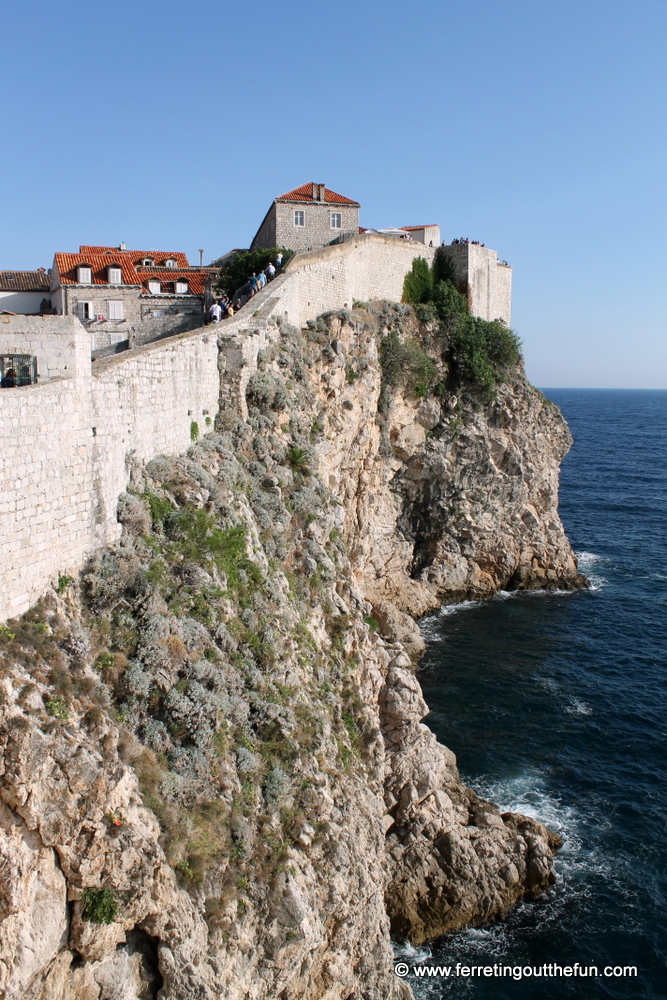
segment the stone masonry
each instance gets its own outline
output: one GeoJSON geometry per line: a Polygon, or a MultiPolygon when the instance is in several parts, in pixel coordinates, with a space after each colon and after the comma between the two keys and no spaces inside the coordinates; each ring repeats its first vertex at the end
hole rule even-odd
{"type": "Polygon", "coordinates": [[[354,302],[378,299],[401,300],[404,277],[417,256],[431,261],[435,250],[413,241],[365,233],[345,243],[294,256],[280,275],[232,318],[91,363],[91,335],[75,317],[0,317],[0,348],[3,353],[35,353],[41,384],[0,391],[0,523],[4,557],[0,574],[0,620],[23,613],[61,575],[76,575],[92,550],[119,537],[115,502],[130,480],[134,466],[161,453],[184,453],[196,428],[203,434],[213,423],[219,407],[245,414],[245,390],[249,376],[256,370],[258,351],[278,335],[283,321],[300,327],[322,312],[352,308],[354,302]]]}
{"type": "Polygon", "coordinates": [[[462,242],[444,246],[442,250],[454,265],[456,283],[467,290],[469,310],[471,314],[490,321],[500,318],[509,326],[511,317],[511,293],[512,271],[511,267],[498,261],[496,251],[478,244],[462,242]]]}
{"type": "Polygon", "coordinates": [[[326,188],[324,184],[316,184],[311,182],[275,199],[252,242],[250,249],[280,247],[296,250],[309,250],[327,245],[344,233],[358,233],[358,222],[359,204],[326,188]]]}

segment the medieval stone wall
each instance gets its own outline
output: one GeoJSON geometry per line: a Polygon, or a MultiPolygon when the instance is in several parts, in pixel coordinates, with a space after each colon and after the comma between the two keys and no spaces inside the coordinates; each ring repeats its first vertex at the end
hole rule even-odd
{"type": "Polygon", "coordinates": [[[401,300],[404,277],[416,256],[431,260],[436,250],[412,241],[365,233],[345,243],[296,255],[281,274],[232,318],[91,363],[91,335],[75,317],[1,317],[0,346],[6,352],[36,354],[43,384],[0,391],[0,528],[5,556],[0,573],[0,620],[25,611],[61,575],[74,575],[92,550],[119,537],[115,503],[130,479],[134,465],[161,453],[181,454],[190,446],[194,423],[205,434],[221,406],[244,415],[246,382],[257,366],[258,351],[278,335],[282,322],[300,327],[322,312],[353,308],[354,302],[376,299],[401,300]]]}

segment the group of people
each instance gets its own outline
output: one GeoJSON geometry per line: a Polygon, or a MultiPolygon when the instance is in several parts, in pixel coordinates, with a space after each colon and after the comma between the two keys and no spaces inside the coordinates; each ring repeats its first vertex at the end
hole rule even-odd
{"type": "MultiPolygon", "coordinates": [[[[462,244],[466,244],[477,245],[483,247],[486,245],[476,240],[471,240],[467,238],[452,239],[452,245],[462,244]]],[[[447,244],[443,244],[443,246],[447,244]]]]}
{"type": "Polygon", "coordinates": [[[276,277],[282,268],[283,254],[278,252],[275,258],[275,263],[270,262],[260,273],[252,272],[245,285],[240,288],[236,293],[233,301],[225,294],[213,302],[209,309],[210,322],[216,323],[227,317],[231,316],[252,297],[276,277]]]}

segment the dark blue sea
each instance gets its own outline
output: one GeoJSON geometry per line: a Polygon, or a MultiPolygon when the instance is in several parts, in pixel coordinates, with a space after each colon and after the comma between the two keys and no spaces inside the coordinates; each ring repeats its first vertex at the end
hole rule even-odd
{"type": "Polygon", "coordinates": [[[417,997],[471,1000],[667,998],[667,391],[546,389],[545,394],[560,407],[572,430],[574,445],[561,470],[560,514],[592,589],[572,594],[502,594],[490,601],[446,607],[423,623],[428,645],[420,678],[431,711],[426,724],[456,753],[464,780],[499,806],[537,816],[559,831],[565,842],[556,862],[557,885],[537,901],[520,905],[502,922],[439,939],[429,947],[401,953],[404,961],[452,966],[450,978],[408,979],[417,997]],[[599,968],[598,978],[454,978],[454,966],[573,966],[575,962],[599,968]],[[604,967],[637,966],[637,977],[603,976],[604,967]]]}

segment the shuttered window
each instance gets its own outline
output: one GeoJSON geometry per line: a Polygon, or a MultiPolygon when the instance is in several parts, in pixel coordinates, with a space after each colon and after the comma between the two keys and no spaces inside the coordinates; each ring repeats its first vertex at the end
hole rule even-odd
{"type": "Polygon", "coordinates": [[[120,320],[124,319],[124,305],[123,301],[107,301],[107,314],[109,320],[120,320]]]}

